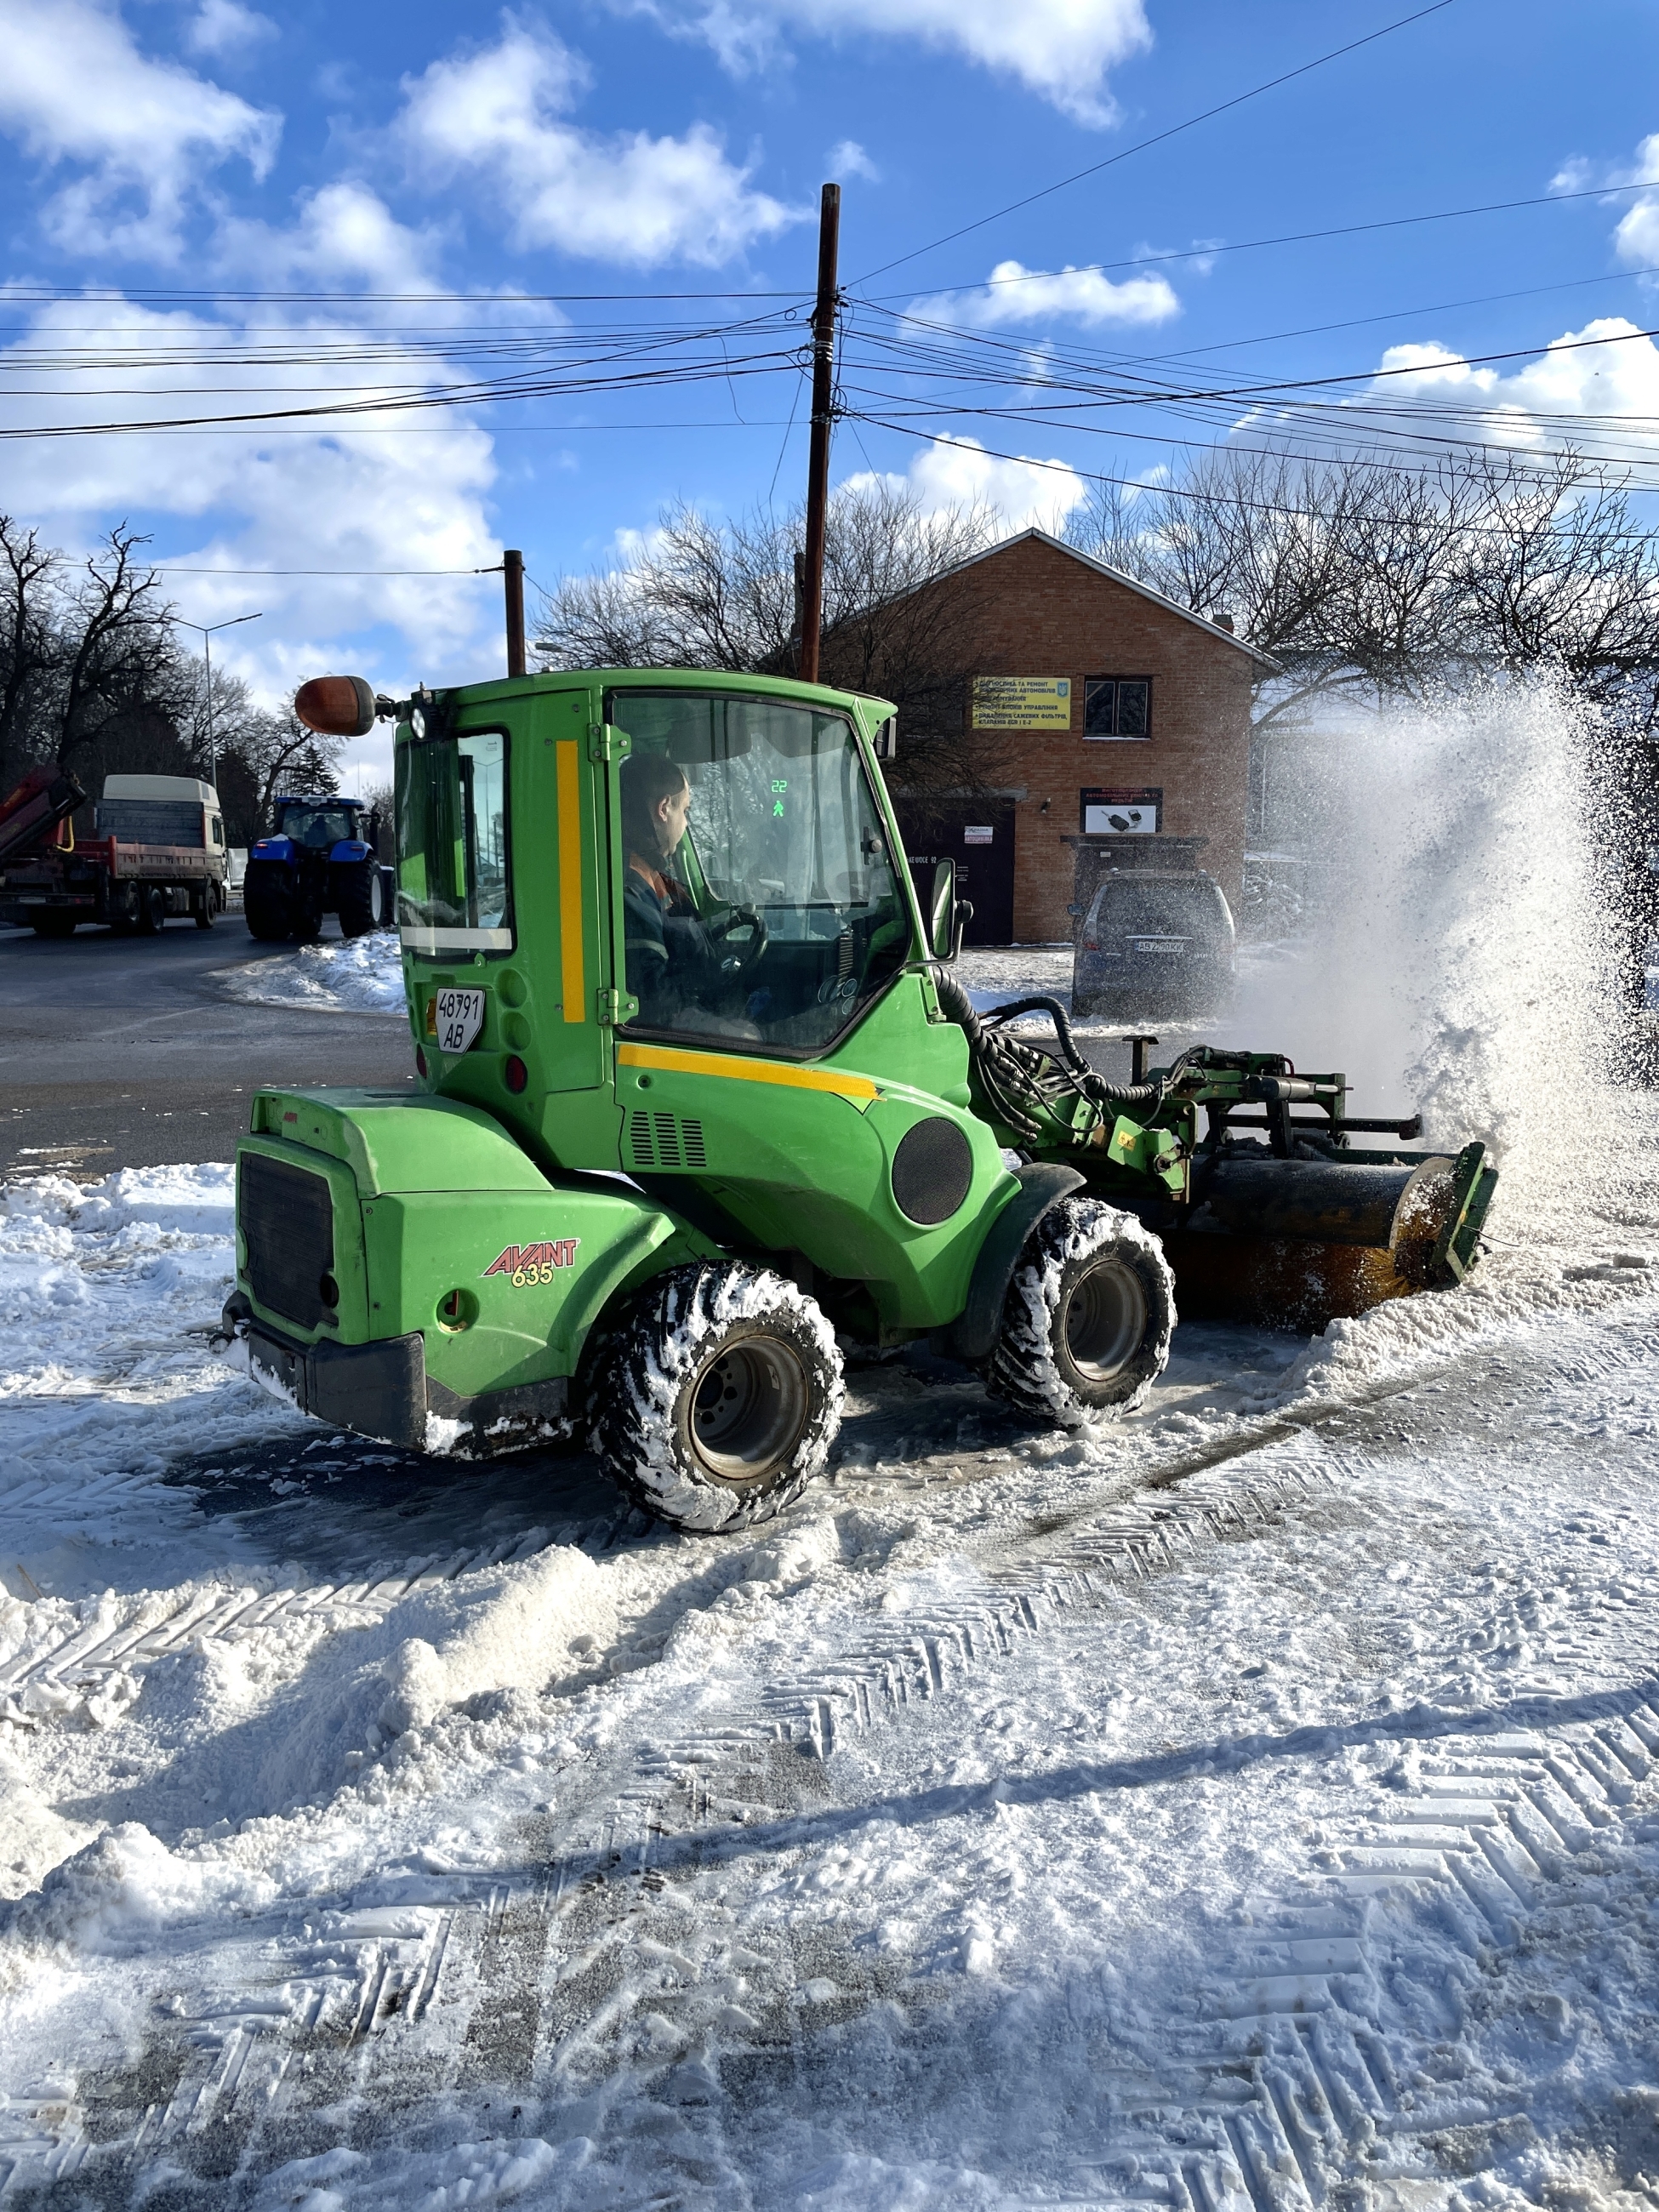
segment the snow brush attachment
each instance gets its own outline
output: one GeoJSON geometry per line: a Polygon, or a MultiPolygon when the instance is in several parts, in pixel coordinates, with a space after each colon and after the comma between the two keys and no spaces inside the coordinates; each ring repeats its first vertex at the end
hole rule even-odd
{"type": "Polygon", "coordinates": [[[1237,1318],[1270,1326],[1322,1329],[1334,1318],[1353,1317],[1389,1299],[1456,1285],[1477,1259],[1480,1233],[1498,1178],[1476,1141],[1455,1156],[1368,1154],[1334,1150],[1327,1158],[1278,1158],[1264,1152],[1221,1151],[1200,1165],[1186,1222],[1163,1231],[1165,1252],[1175,1272],[1180,1310],[1192,1316],[1237,1318]]]}
{"type": "Polygon", "coordinates": [[[1343,1074],[1299,1074],[1286,1057],[1198,1046],[1129,1085],[1108,1083],[1083,1059],[1063,1007],[1051,998],[1026,999],[981,1013],[951,975],[934,970],[939,1006],[966,1034],[974,1108],[1032,1159],[1066,1164],[1084,1174],[1092,1195],[1133,1213],[1163,1241],[1182,1313],[1314,1330],[1395,1297],[1455,1285],[1474,1263],[1498,1178],[1478,1141],[1453,1155],[1354,1148],[1355,1135],[1419,1136],[1421,1122],[1350,1118],[1343,1074]],[[1053,1048],[1008,1035],[1006,1024],[1027,1012],[1046,1013],[1054,1027],[1053,1048]]]}

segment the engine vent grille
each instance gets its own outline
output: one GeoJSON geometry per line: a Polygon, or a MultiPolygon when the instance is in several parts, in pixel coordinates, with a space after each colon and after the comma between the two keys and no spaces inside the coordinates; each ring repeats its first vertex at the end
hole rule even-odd
{"type": "Polygon", "coordinates": [[[333,1269],[332,1206],[330,1186],[322,1176],[256,1153],[244,1153],[239,1163],[238,1224],[245,1242],[248,1275],[255,1304],[307,1330],[315,1327],[326,1310],[322,1281],[333,1269]]]}
{"type": "Polygon", "coordinates": [[[702,1121],[679,1117],[670,1112],[635,1109],[629,1115],[629,1146],[633,1166],[641,1169],[702,1170],[706,1165],[706,1153],[702,1121]]]}

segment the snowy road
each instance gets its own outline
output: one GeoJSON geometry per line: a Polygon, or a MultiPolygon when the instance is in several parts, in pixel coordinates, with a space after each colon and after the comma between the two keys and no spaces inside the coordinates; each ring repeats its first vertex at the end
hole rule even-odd
{"type": "Polygon", "coordinates": [[[991,1407],[962,1371],[916,1361],[861,1366],[834,1476],[757,1536],[690,1541],[646,1529],[583,1459],[455,1471],[330,1437],[255,1395],[184,1333],[213,1317],[228,1263],[227,1173],[206,1169],[14,1187],[0,1228],[7,1452],[0,1474],[0,2192],[9,2205],[724,2207],[1166,2206],[1187,2212],[1650,2200],[1659,2156],[1650,2027],[1658,1960],[1659,1722],[1650,1624],[1659,1560],[1659,1237],[1621,1213],[1573,1245],[1501,1249],[1468,1291],[1384,1310],[1318,1343],[1189,1325],[1146,1413],[1089,1442],[1031,1430],[991,1407]]]}

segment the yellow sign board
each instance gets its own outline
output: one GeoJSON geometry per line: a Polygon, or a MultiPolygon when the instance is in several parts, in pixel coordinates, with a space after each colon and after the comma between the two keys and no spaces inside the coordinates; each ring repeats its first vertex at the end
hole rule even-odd
{"type": "Polygon", "coordinates": [[[1063,678],[979,676],[973,679],[972,726],[979,730],[1070,730],[1072,720],[1072,679],[1063,678]]]}

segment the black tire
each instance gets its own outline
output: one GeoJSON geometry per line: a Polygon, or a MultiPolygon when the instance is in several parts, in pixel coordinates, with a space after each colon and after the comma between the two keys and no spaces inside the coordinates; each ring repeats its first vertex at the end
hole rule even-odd
{"type": "Polygon", "coordinates": [[[192,898],[191,909],[196,927],[202,930],[211,929],[215,925],[219,911],[215,886],[210,881],[204,884],[198,895],[192,898]]]}
{"type": "Polygon", "coordinates": [[[320,892],[307,893],[304,887],[297,887],[292,905],[290,933],[296,941],[302,944],[315,942],[323,933],[324,908],[320,892]]]}
{"type": "Polygon", "coordinates": [[[31,926],[35,934],[42,939],[64,939],[73,934],[76,926],[76,916],[71,912],[49,910],[32,919],[31,926]]]}
{"type": "Polygon", "coordinates": [[[274,878],[265,869],[248,868],[244,882],[244,911],[250,934],[260,941],[285,941],[292,933],[293,921],[292,902],[288,885],[278,877],[274,878]]]}
{"type": "Polygon", "coordinates": [[[373,860],[336,870],[336,906],[343,937],[353,939],[384,927],[384,890],[380,867],[373,860]]]}
{"type": "Polygon", "coordinates": [[[649,1283],[619,1316],[592,1364],[587,1394],[591,1445],[631,1499],[672,1527],[697,1533],[744,1527],[768,1520],[790,1504],[823,1467],[841,1425],[843,1366],[830,1326],[814,1301],[782,1277],[744,1264],[702,1261],[676,1267],[649,1283]]]}
{"type": "Polygon", "coordinates": [[[1000,1334],[987,1370],[988,1389],[1024,1413],[1066,1427],[1079,1427],[1130,1411],[1143,1401],[1167,1363],[1176,1315],[1173,1277],[1159,1243],[1134,1217],[1079,1194],[1061,1200],[1042,1218],[1020,1255],[1006,1300],[1000,1334]]]}
{"type": "Polygon", "coordinates": [[[167,892],[159,885],[140,886],[137,909],[137,928],[142,934],[158,933],[164,926],[169,914],[169,901],[167,892]]]}

